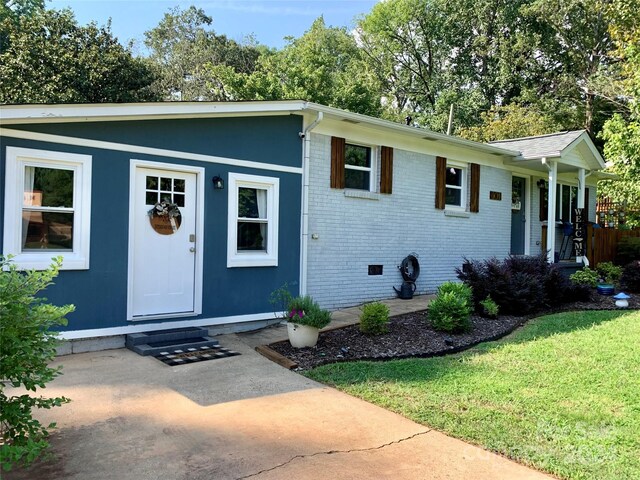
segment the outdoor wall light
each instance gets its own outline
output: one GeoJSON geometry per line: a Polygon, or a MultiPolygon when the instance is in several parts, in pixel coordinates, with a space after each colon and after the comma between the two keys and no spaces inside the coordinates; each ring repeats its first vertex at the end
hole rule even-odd
{"type": "Polygon", "coordinates": [[[539,179],[536,184],[538,187],[539,188],[545,188],[546,184],[546,183],[544,179],[539,179]]]}
{"type": "Polygon", "coordinates": [[[224,180],[219,176],[214,176],[212,179],[212,181],[214,189],[224,189],[224,180]]]}

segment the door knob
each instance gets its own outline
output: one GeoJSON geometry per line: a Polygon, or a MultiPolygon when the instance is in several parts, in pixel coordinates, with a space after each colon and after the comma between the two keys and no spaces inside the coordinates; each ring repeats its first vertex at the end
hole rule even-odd
{"type": "Polygon", "coordinates": [[[195,247],[190,247],[189,250],[192,254],[193,253],[196,251],[195,247]]]}

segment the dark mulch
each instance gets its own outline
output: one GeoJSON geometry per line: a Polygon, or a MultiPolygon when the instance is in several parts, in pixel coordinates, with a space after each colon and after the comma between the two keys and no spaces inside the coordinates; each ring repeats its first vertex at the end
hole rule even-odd
{"type": "MultiPolygon", "coordinates": [[[[471,318],[472,328],[469,332],[461,334],[451,334],[435,331],[424,318],[424,311],[401,315],[390,318],[389,333],[377,336],[371,336],[360,333],[358,324],[321,333],[316,347],[310,348],[294,349],[287,341],[271,344],[269,347],[298,364],[298,369],[305,370],[324,364],[343,361],[366,360],[386,360],[394,358],[425,357],[440,356],[461,351],[483,342],[495,340],[510,333],[530,319],[545,314],[561,311],[616,309],[613,298],[595,294],[590,302],[577,302],[564,305],[562,308],[526,316],[499,316],[496,320],[475,316],[471,318]]],[[[628,304],[630,309],[640,309],[640,295],[633,295],[628,304]]]]}

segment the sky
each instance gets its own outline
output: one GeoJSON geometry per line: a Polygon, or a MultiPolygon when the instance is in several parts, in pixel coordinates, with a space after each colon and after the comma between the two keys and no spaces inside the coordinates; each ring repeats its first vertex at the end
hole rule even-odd
{"type": "Polygon", "coordinates": [[[271,47],[280,48],[286,44],[284,37],[289,36],[300,37],[317,17],[323,15],[327,26],[339,26],[352,27],[357,16],[368,13],[378,0],[212,0],[205,1],[159,0],[51,0],[46,2],[47,8],[60,9],[68,7],[73,10],[79,23],[83,25],[95,20],[100,25],[105,24],[110,17],[112,21],[112,31],[122,44],[127,44],[131,40],[137,40],[140,53],[144,53],[144,32],[156,26],[168,10],[176,5],[186,10],[191,4],[203,9],[213,19],[213,28],[216,33],[223,34],[232,39],[240,41],[249,34],[254,34],[258,42],[271,47]]]}

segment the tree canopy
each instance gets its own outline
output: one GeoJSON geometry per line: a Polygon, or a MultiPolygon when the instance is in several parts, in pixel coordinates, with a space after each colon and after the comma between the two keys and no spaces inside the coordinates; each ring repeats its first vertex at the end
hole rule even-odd
{"type": "Polygon", "coordinates": [[[100,28],[94,23],[79,27],[71,10],[36,10],[16,18],[7,17],[0,22],[0,30],[5,40],[0,51],[0,103],[136,102],[156,99],[149,89],[153,76],[143,60],[136,58],[112,36],[109,24],[100,28]]]}

